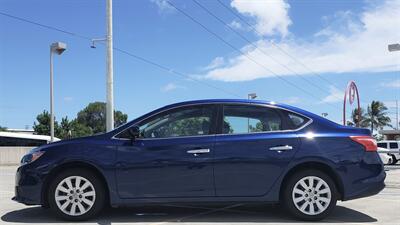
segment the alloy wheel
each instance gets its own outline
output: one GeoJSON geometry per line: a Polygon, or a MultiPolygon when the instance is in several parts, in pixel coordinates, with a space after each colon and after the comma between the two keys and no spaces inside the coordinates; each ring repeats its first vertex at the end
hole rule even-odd
{"type": "Polygon", "coordinates": [[[309,215],[317,215],[323,212],[328,208],[331,201],[332,195],[331,190],[328,184],[322,179],[316,176],[306,176],[299,180],[294,186],[292,193],[292,200],[297,209],[303,213],[309,215]]]}
{"type": "Polygon", "coordinates": [[[96,198],[96,193],[95,189],[93,185],[90,181],[83,177],[79,176],[69,176],[62,180],[57,186],[55,190],[55,201],[59,209],[64,213],[71,216],[78,216],[82,215],[86,213],[91,209],[95,202],[96,198]]]}

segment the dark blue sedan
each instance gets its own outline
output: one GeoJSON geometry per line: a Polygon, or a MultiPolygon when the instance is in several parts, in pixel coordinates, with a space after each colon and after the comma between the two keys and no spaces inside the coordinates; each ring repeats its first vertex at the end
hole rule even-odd
{"type": "Polygon", "coordinates": [[[57,142],[34,149],[23,158],[17,172],[14,200],[29,205],[40,205],[51,208],[61,218],[72,220],[84,220],[98,214],[105,205],[115,207],[137,205],[172,203],[225,203],[229,202],[262,203],[281,203],[289,213],[302,220],[319,220],[327,216],[335,207],[337,200],[348,200],[376,194],[384,188],[385,171],[377,152],[377,146],[369,130],[342,126],[306,111],[286,105],[272,102],[241,100],[201,100],[174,104],[156,110],[140,117],[110,132],[100,135],[57,142]]]}

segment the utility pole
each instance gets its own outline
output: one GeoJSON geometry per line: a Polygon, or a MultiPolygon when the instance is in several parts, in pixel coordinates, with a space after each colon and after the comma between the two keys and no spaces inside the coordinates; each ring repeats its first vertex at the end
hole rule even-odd
{"type": "Polygon", "coordinates": [[[110,131],[114,129],[114,110],[113,87],[113,43],[112,38],[113,34],[112,29],[112,0],[106,0],[107,29],[106,43],[107,47],[107,81],[106,90],[107,94],[106,99],[106,132],[110,131]]]}
{"type": "Polygon", "coordinates": [[[399,109],[398,100],[396,100],[396,130],[399,130],[399,109]]]}
{"type": "MultiPolygon", "coordinates": [[[[395,43],[393,44],[389,44],[388,47],[388,51],[391,52],[400,51],[400,43],[395,43]]],[[[396,130],[399,130],[399,108],[398,101],[396,98],[396,130]]]]}

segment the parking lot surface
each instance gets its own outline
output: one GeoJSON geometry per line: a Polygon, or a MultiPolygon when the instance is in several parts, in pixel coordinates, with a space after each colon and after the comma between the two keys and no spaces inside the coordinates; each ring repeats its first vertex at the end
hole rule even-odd
{"type": "MultiPolygon", "coordinates": [[[[81,222],[81,224],[97,224],[101,225],[114,224],[199,224],[205,225],[210,224],[298,224],[310,224],[306,222],[300,222],[293,219],[282,209],[278,206],[269,206],[265,205],[253,206],[237,204],[235,205],[213,206],[165,205],[146,207],[140,207],[116,209],[107,209],[97,218],[90,221],[81,222]]],[[[325,220],[317,223],[320,224],[332,224],[336,223],[345,224],[387,224],[400,225],[400,165],[387,166],[386,188],[379,194],[371,197],[355,200],[343,202],[338,202],[338,205],[332,214],[325,220]]],[[[16,168],[15,166],[4,166],[0,168],[0,224],[80,224],[61,221],[54,217],[49,210],[36,206],[27,206],[14,202],[10,200],[14,193],[14,175],[16,168]]]]}

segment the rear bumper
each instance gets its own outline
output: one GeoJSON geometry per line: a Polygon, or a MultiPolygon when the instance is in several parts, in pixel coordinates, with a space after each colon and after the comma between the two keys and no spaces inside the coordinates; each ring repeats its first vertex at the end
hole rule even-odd
{"type": "Polygon", "coordinates": [[[15,180],[15,195],[12,200],[28,205],[40,205],[42,201],[41,202],[42,179],[40,175],[38,174],[36,170],[30,169],[26,166],[22,166],[17,169],[15,180]]]}
{"type": "Polygon", "coordinates": [[[343,200],[350,200],[360,198],[367,197],[378,194],[381,191],[385,188],[385,184],[384,181],[386,177],[386,173],[383,171],[377,176],[372,178],[366,179],[361,181],[360,189],[350,194],[351,195],[344,196],[343,200]]]}
{"type": "Polygon", "coordinates": [[[345,188],[344,192],[344,196],[342,196],[342,200],[348,200],[365,197],[371,196],[376,194],[383,190],[385,186],[384,179],[385,181],[386,175],[383,164],[380,159],[378,154],[375,152],[369,152],[365,153],[361,161],[347,166],[347,169],[342,171],[342,176],[344,183],[345,188]]]}

